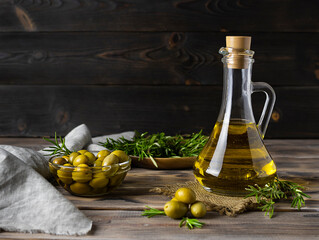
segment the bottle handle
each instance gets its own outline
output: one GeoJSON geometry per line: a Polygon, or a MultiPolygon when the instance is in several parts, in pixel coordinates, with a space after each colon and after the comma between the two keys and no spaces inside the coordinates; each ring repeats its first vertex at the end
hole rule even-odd
{"type": "Polygon", "coordinates": [[[257,92],[261,92],[265,93],[266,97],[265,103],[260,117],[257,126],[261,134],[262,138],[264,138],[269,122],[274,106],[276,98],[276,95],[274,89],[268,84],[264,82],[253,82],[252,85],[252,93],[257,92]]]}

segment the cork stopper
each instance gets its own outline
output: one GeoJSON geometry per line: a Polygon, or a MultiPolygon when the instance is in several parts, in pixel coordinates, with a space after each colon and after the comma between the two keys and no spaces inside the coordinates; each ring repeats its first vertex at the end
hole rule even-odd
{"type": "Polygon", "coordinates": [[[244,50],[250,50],[251,42],[251,37],[249,36],[226,36],[226,47],[228,48],[232,48],[232,51],[229,56],[227,65],[229,68],[238,69],[243,69],[248,68],[249,61],[248,56],[243,55],[244,50]]]}
{"type": "Polygon", "coordinates": [[[226,46],[227,48],[244,49],[250,50],[251,42],[251,37],[249,36],[226,36],[226,46]]]}

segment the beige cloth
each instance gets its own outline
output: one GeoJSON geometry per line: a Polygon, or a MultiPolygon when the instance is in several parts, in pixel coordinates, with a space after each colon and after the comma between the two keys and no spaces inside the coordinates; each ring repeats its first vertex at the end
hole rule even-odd
{"type": "Polygon", "coordinates": [[[216,211],[220,213],[220,214],[224,214],[228,216],[234,216],[238,214],[249,210],[256,209],[258,205],[257,205],[255,197],[250,197],[246,199],[242,197],[232,197],[219,195],[212,193],[207,192],[197,181],[190,181],[183,184],[179,183],[151,189],[150,191],[162,194],[168,196],[173,197],[175,193],[179,188],[186,187],[192,189],[196,193],[196,197],[198,201],[202,201],[206,206],[208,211],[216,211]]]}

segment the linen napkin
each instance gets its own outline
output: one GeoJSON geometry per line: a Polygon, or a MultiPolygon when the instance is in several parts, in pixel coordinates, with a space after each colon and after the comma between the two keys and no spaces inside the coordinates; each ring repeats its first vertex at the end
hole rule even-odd
{"type": "MultiPolygon", "coordinates": [[[[30,149],[6,145],[0,145],[0,229],[7,231],[30,232],[30,233],[39,232],[61,235],[81,235],[86,234],[91,230],[92,222],[46,180],[50,175],[47,162],[49,157],[43,155],[48,153],[42,150],[38,152],[30,149]]],[[[126,132],[121,134],[97,137],[92,139],[90,132],[86,125],[82,124],[74,129],[65,137],[66,145],[70,150],[75,151],[86,148],[90,151],[98,151],[105,148],[96,144],[100,141],[104,141],[106,137],[116,138],[123,136],[129,139],[134,136],[134,132],[126,132]]]]}

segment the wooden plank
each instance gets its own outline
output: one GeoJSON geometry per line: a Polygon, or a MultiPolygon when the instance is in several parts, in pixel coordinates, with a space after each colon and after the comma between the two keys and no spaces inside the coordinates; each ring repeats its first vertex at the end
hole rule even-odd
{"type": "MultiPolygon", "coordinates": [[[[163,32],[141,33],[130,32],[120,33],[116,32],[102,33],[92,32],[88,33],[77,32],[73,33],[0,33],[0,84],[11,84],[78,85],[82,84],[95,85],[222,85],[222,69],[221,56],[218,52],[219,48],[225,45],[225,39],[226,33],[176,32],[163,32]]],[[[253,38],[252,49],[256,51],[253,72],[253,82],[263,81],[267,82],[273,86],[318,86],[319,72],[319,33],[254,33],[253,38]]]]}
{"type": "Polygon", "coordinates": [[[314,0],[307,1],[307,5],[300,1],[294,0],[272,1],[237,1],[231,0],[214,2],[202,0],[196,1],[179,0],[175,1],[163,0],[159,2],[150,4],[148,0],[122,1],[113,1],[107,0],[102,2],[97,0],[64,0],[56,2],[36,1],[27,0],[23,1],[16,0],[10,1],[1,1],[0,10],[1,21],[0,26],[0,31],[223,31],[248,31],[273,32],[278,31],[295,32],[318,31],[319,21],[317,12],[318,2],[314,0]]]}
{"type": "Polygon", "coordinates": [[[93,230],[86,236],[56,236],[44,234],[28,234],[4,232],[0,233],[0,238],[17,239],[99,239],[103,238],[112,239],[179,239],[234,239],[266,239],[265,236],[269,239],[317,239],[319,234],[319,217],[318,213],[291,213],[277,214],[271,219],[263,216],[257,212],[253,212],[242,214],[232,218],[231,217],[221,216],[216,213],[208,213],[206,217],[201,220],[207,224],[201,229],[196,229],[191,231],[185,228],[178,228],[179,220],[175,220],[162,216],[150,218],[140,217],[141,211],[91,211],[83,211],[87,216],[93,220],[93,230]]]}
{"type": "MultiPolygon", "coordinates": [[[[187,181],[193,178],[191,170],[183,170],[175,171],[163,170],[159,171],[143,169],[133,169],[127,176],[122,186],[106,197],[96,198],[83,198],[72,196],[63,191],[61,192],[93,220],[93,228],[89,235],[80,237],[70,236],[59,236],[43,234],[29,234],[5,232],[0,233],[0,239],[100,239],[106,237],[110,239],[148,239],[152,238],[161,239],[210,239],[214,238],[221,239],[251,239],[262,238],[266,236],[270,239],[317,239],[319,235],[319,217],[318,213],[319,199],[319,180],[316,167],[318,159],[308,157],[316,155],[314,151],[319,145],[319,140],[267,140],[266,145],[273,156],[281,156],[274,159],[279,169],[279,175],[284,178],[302,183],[313,198],[306,200],[307,207],[302,209],[302,211],[292,210],[287,202],[276,203],[276,211],[273,218],[264,217],[261,212],[249,212],[233,217],[221,216],[214,212],[209,212],[202,221],[206,223],[203,229],[190,231],[186,229],[177,227],[179,222],[162,216],[149,219],[139,215],[146,204],[160,209],[169,198],[147,192],[150,188],[161,185],[187,181]],[[294,157],[288,150],[298,147],[301,154],[294,157]],[[281,153],[281,147],[286,149],[281,153]],[[300,165],[295,165],[298,161],[300,165]]],[[[40,144],[39,139],[20,139],[16,140],[5,138],[0,138],[0,144],[10,143],[21,146],[33,146],[40,144]]]]}
{"type": "MultiPolygon", "coordinates": [[[[168,134],[189,133],[203,129],[205,134],[209,134],[217,118],[221,100],[221,87],[205,86],[188,87],[184,86],[177,87],[161,86],[73,86],[0,86],[0,111],[1,115],[0,122],[0,136],[52,136],[56,130],[58,135],[64,135],[79,124],[86,123],[94,136],[130,130],[157,132],[164,132],[168,134]]],[[[271,119],[266,138],[314,138],[319,137],[319,127],[313,122],[318,122],[319,110],[319,87],[279,87],[275,89],[277,93],[277,101],[275,106],[276,118],[271,119]]],[[[263,99],[259,101],[254,101],[257,120],[263,103],[263,99]]]]}
{"type": "MultiPolygon", "coordinates": [[[[165,203],[170,198],[149,192],[149,189],[167,184],[173,184],[177,182],[186,182],[194,179],[192,170],[171,170],[173,171],[165,170],[158,171],[136,168],[129,172],[123,184],[117,189],[107,196],[99,198],[82,198],[71,195],[60,187],[57,188],[71,201],[79,208],[83,210],[143,210],[146,204],[157,208],[162,209],[165,203]]],[[[274,159],[278,170],[278,174],[281,178],[296,182],[307,188],[306,192],[311,195],[312,199],[306,199],[306,206],[301,210],[304,212],[319,212],[319,179],[317,175],[316,167],[319,160],[318,157],[313,157],[319,155],[319,140],[266,140],[266,146],[274,159]],[[298,149],[300,155],[295,152],[290,153],[290,150],[298,149]],[[285,147],[285,151],[280,150],[285,147]]],[[[24,147],[30,147],[34,149],[42,149],[46,144],[42,139],[32,138],[33,139],[23,138],[0,138],[0,144],[9,144],[24,147]]],[[[295,209],[291,209],[289,201],[282,201],[276,204],[276,212],[298,211],[295,209]]]]}

